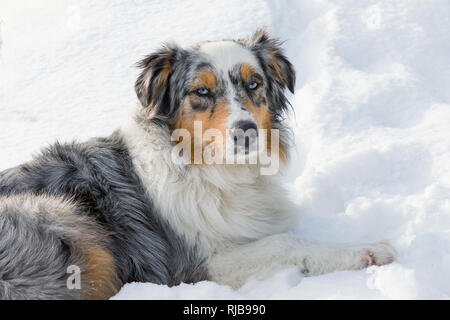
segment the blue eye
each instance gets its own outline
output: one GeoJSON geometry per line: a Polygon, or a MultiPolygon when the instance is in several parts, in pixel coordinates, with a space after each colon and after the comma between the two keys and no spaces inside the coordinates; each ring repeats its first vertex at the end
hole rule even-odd
{"type": "Polygon", "coordinates": [[[206,88],[201,88],[197,90],[197,93],[200,95],[205,95],[209,94],[209,90],[206,88]]]}
{"type": "Polygon", "coordinates": [[[256,82],[251,82],[248,86],[249,89],[254,90],[258,87],[258,83],[256,82]]]}

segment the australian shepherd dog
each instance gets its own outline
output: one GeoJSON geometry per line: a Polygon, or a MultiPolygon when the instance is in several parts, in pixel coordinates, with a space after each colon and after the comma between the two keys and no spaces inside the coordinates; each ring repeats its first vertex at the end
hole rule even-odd
{"type": "Polygon", "coordinates": [[[300,238],[289,232],[298,213],[278,180],[278,166],[284,167],[288,161],[291,132],[285,121],[290,107],[285,90],[294,91],[295,75],[293,67],[284,54],[279,41],[270,37],[263,29],[247,39],[208,41],[186,48],[168,43],[138,63],[142,70],[134,86],[139,101],[137,110],[124,125],[107,137],[96,138],[80,143],[54,144],[28,162],[0,173],[0,299],[106,299],[116,294],[121,286],[129,282],[148,282],[170,286],[207,280],[238,288],[251,279],[265,279],[287,265],[295,265],[306,275],[311,276],[339,270],[350,270],[389,263],[394,260],[395,250],[386,242],[354,246],[330,244],[300,238]]]}

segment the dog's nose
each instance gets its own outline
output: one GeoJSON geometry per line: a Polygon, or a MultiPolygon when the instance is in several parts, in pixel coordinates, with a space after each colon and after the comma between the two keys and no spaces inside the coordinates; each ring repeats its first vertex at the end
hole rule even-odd
{"type": "Polygon", "coordinates": [[[245,120],[240,120],[242,121],[237,121],[233,126],[234,129],[240,129],[244,131],[245,132],[247,132],[247,130],[255,130],[255,131],[257,135],[257,125],[253,121],[245,120]]]}
{"type": "Polygon", "coordinates": [[[257,126],[253,121],[245,120],[241,120],[234,123],[231,132],[234,142],[234,152],[237,153],[243,152],[247,154],[255,147],[258,135],[257,126]]]}

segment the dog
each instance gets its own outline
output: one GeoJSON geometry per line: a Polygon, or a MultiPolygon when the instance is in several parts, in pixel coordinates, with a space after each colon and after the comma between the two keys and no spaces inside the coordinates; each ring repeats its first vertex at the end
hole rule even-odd
{"type": "Polygon", "coordinates": [[[123,284],[130,282],[149,282],[171,286],[208,280],[238,289],[250,279],[265,279],[285,266],[294,265],[304,274],[310,276],[341,270],[351,270],[390,263],[395,259],[395,249],[387,242],[353,246],[330,244],[299,238],[289,232],[298,212],[278,180],[278,174],[261,174],[262,162],[211,164],[175,161],[174,150],[179,144],[173,139],[174,132],[189,133],[193,138],[179,154],[181,160],[191,160],[197,151],[215,145],[213,155],[240,155],[246,158],[255,153],[249,149],[257,139],[274,160],[285,166],[289,159],[289,149],[292,139],[286,120],[290,107],[285,91],[295,92],[295,70],[285,55],[280,41],[270,37],[266,31],[259,30],[247,39],[208,41],[186,48],[167,43],[137,64],[142,69],[135,84],[139,107],[126,123],[108,137],[96,138],[81,143],[53,144],[29,162],[0,172],[0,299],[106,299],[116,294],[123,284]],[[199,138],[210,129],[227,137],[221,141],[199,138]],[[262,129],[268,134],[260,140],[262,129]],[[272,141],[277,131],[278,144],[272,141]],[[241,130],[236,136],[228,134],[241,130]]]}

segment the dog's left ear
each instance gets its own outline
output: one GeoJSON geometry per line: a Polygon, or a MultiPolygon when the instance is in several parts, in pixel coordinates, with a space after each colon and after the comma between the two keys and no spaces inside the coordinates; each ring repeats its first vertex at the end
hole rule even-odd
{"type": "Polygon", "coordinates": [[[137,66],[143,69],[136,81],[135,86],[135,91],[141,103],[144,108],[150,108],[151,114],[167,116],[170,114],[172,106],[171,106],[169,97],[170,83],[170,79],[174,71],[175,60],[180,49],[174,44],[167,44],[155,52],[149,55],[139,62],[138,62],[137,66]]]}
{"type": "Polygon", "coordinates": [[[284,54],[279,40],[271,38],[264,29],[258,29],[250,38],[245,41],[245,43],[257,56],[267,76],[272,80],[277,81],[283,88],[286,87],[294,94],[295,80],[295,71],[293,65],[288,60],[284,54]]]}

